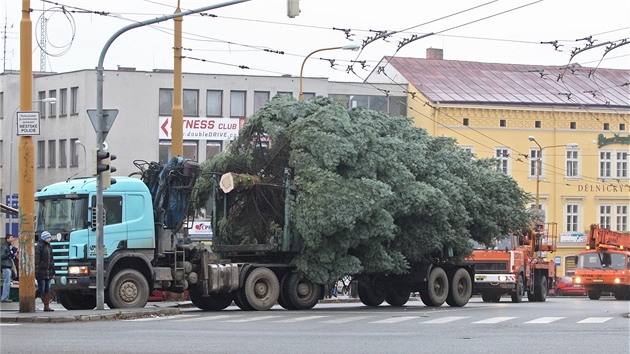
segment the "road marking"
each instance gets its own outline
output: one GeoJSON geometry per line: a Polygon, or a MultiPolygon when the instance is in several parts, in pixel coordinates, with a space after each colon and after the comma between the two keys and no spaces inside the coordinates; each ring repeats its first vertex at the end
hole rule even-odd
{"type": "Polygon", "coordinates": [[[18,323],[0,323],[0,326],[17,326],[21,324],[18,323]]]}
{"type": "Polygon", "coordinates": [[[468,316],[448,316],[444,317],[438,318],[435,319],[422,322],[419,323],[421,323],[440,324],[453,322],[455,321],[465,319],[470,317],[468,316]]]}
{"type": "Polygon", "coordinates": [[[415,319],[419,318],[419,316],[401,316],[399,317],[394,317],[376,321],[369,322],[369,323],[376,324],[386,324],[397,323],[415,319]]]}
{"type": "Polygon", "coordinates": [[[540,324],[551,323],[565,318],[567,317],[542,317],[537,319],[536,319],[525,322],[524,323],[536,324],[540,324]]]}
{"type": "Polygon", "coordinates": [[[265,320],[281,317],[282,316],[262,316],[258,317],[245,318],[241,319],[231,320],[221,321],[223,322],[242,323],[247,322],[251,322],[265,320]]]}
{"type": "Polygon", "coordinates": [[[293,323],[306,321],[316,319],[330,317],[328,316],[322,316],[315,315],[311,316],[307,316],[294,318],[276,321],[273,322],[275,323],[293,323]]]}
{"type": "Polygon", "coordinates": [[[611,317],[590,317],[583,320],[576,322],[579,323],[585,323],[590,324],[599,323],[603,323],[613,318],[611,317]]]}
{"type": "Polygon", "coordinates": [[[243,315],[220,315],[203,317],[199,317],[201,315],[186,315],[186,317],[196,317],[198,318],[189,318],[178,320],[172,321],[175,322],[187,322],[204,321],[219,320],[227,318],[241,317],[243,315]]]}
{"type": "Polygon", "coordinates": [[[492,317],[494,318],[489,318],[487,319],[474,322],[472,323],[475,324],[494,324],[510,320],[517,318],[518,317],[492,317]]]}
{"type": "Polygon", "coordinates": [[[357,316],[355,317],[349,317],[334,319],[323,321],[320,323],[335,324],[347,323],[362,320],[372,317],[373,316],[357,316]]]}

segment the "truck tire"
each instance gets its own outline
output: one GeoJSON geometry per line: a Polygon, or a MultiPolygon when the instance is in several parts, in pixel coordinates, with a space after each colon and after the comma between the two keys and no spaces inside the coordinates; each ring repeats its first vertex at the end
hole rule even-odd
{"type": "Polygon", "coordinates": [[[279,302],[283,302],[285,304],[285,308],[293,310],[304,310],[313,308],[318,302],[322,294],[322,286],[318,284],[315,284],[308,280],[303,278],[297,273],[290,273],[285,276],[282,283],[282,287],[279,302]]]}
{"type": "Polygon", "coordinates": [[[628,289],[624,289],[626,290],[619,290],[614,292],[614,296],[616,300],[630,300],[630,290],[628,289]]]}
{"type": "Polygon", "coordinates": [[[446,302],[449,306],[456,307],[461,307],[465,306],[468,302],[472,295],[472,281],[468,272],[465,269],[461,268],[454,273],[450,283],[450,290],[447,297],[446,302]]]}
{"type": "Polygon", "coordinates": [[[372,286],[363,286],[359,282],[358,292],[359,298],[362,303],[367,306],[371,306],[375,307],[378,306],[385,300],[387,293],[385,289],[379,288],[372,286]]]}
{"type": "Polygon", "coordinates": [[[96,294],[84,294],[80,292],[72,291],[58,291],[57,294],[59,301],[65,309],[70,310],[93,310],[96,306],[96,294]]]}
{"type": "Polygon", "coordinates": [[[240,288],[232,292],[233,298],[233,300],[235,303],[241,310],[246,311],[253,311],[254,309],[247,301],[243,288],[240,288]]]}
{"type": "Polygon", "coordinates": [[[147,304],[149,293],[149,289],[148,282],[141,273],[133,269],[125,269],[115,274],[115,275],[110,282],[108,289],[109,300],[108,305],[112,308],[142,308],[147,304]]]}
{"type": "Polygon", "coordinates": [[[540,275],[537,280],[537,284],[535,285],[534,290],[535,301],[540,302],[545,302],[547,297],[548,289],[547,279],[545,275],[540,275]]]}
{"type": "Polygon", "coordinates": [[[202,296],[202,289],[197,286],[192,286],[194,287],[189,288],[189,294],[191,302],[197,307],[205,311],[219,311],[224,309],[228,307],[232,302],[232,297],[231,293],[212,293],[207,296],[202,296]]]}
{"type": "Polygon", "coordinates": [[[524,284],[523,275],[519,273],[517,280],[516,288],[515,291],[511,294],[511,298],[513,303],[521,303],[524,295],[524,284]]]}
{"type": "Polygon", "coordinates": [[[404,306],[408,301],[410,297],[411,291],[405,291],[393,289],[388,289],[386,295],[385,300],[390,306],[399,307],[404,306]]]}
{"type": "Polygon", "coordinates": [[[588,289],[587,294],[590,300],[599,300],[601,296],[602,291],[600,290],[589,290],[588,289]]]}
{"type": "Polygon", "coordinates": [[[429,304],[427,305],[436,307],[441,306],[445,302],[447,298],[449,293],[449,289],[448,278],[445,271],[440,267],[436,267],[432,269],[427,282],[427,292],[429,304]]]}
{"type": "Polygon", "coordinates": [[[246,279],[244,287],[245,295],[247,302],[256,310],[263,311],[268,310],[277,303],[279,295],[280,288],[278,279],[274,273],[269,268],[263,267],[255,269],[249,273],[246,279]]]}
{"type": "Polygon", "coordinates": [[[489,302],[496,303],[500,302],[501,296],[501,294],[499,293],[482,293],[482,298],[483,302],[489,302]]]}

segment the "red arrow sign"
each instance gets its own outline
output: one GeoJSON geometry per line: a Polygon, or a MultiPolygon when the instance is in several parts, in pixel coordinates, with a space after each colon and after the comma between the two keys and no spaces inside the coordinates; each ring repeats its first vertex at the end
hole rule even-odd
{"type": "Polygon", "coordinates": [[[161,126],[161,128],[164,133],[168,138],[169,134],[169,133],[167,129],[166,128],[168,124],[168,117],[161,126]]]}

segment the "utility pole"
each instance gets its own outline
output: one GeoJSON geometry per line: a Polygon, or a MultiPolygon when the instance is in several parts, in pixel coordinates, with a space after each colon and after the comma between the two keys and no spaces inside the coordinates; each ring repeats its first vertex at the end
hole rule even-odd
{"type": "MultiPolygon", "coordinates": [[[[19,302],[19,312],[35,312],[35,279],[34,258],[34,200],[34,149],[32,136],[20,135],[18,150],[18,190],[19,206],[18,210],[19,226],[19,302]]],[[[30,0],[22,0],[22,17],[20,23],[20,107],[24,110],[29,112],[32,108],[32,22],[30,18],[30,0]]]]}
{"type": "MultiPolygon", "coordinates": [[[[183,17],[178,17],[174,19],[174,87],[173,102],[171,124],[171,150],[172,156],[183,156],[183,118],[182,95],[182,27],[183,17]]],[[[179,1],[174,15],[181,13],[179,1]]]]}

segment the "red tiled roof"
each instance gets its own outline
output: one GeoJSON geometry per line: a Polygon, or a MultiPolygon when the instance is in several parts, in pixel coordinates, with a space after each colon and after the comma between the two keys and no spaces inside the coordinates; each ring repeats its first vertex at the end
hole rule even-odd
{"type": "Polygon", "coordinates": [[[630,109],[630,70],[582,67],[576,64],[571,70],[560,66],[543,66],[489,63],[397,57],[385,57],[383,61],[387,61],[417,89],[432,102],[459,103],[536,105],[605,106],[630,109]]]}

